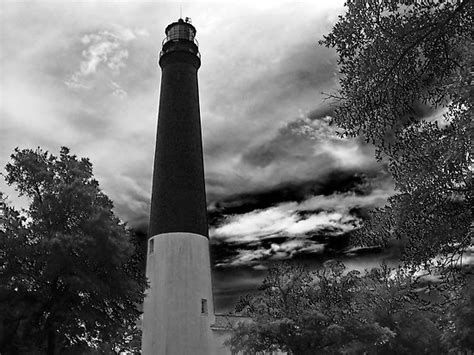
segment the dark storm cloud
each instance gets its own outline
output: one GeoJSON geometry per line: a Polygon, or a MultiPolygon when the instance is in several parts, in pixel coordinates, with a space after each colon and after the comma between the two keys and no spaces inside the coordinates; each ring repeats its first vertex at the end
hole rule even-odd
{"type": "Polygon", "coordinates": [[[224,267],[250,268],[256,270],[264,270],[277,260],[291,260],[312,265],[321,265],[325,260],[333,258],[344,259],[374,257],[382,252],[382,247],[360,248],[351,247],[351,232],[337,235],[328,235],[335,230],[327,230],[316,233],[310,233],[310,235],[304,238],[294,238],[282,236],[277,236],[250,243],[240,243],[228,244],[214,240],[211,244],[213,266],[214,264],[217,269],[224,267]]]}
{"type": "Polygon", "coordinates": [[[277,187],[269,190],[233,196],[210,205],[209,212],[211,228],[210,232],[213,249],[213,260],[217,266],[259,266],[268,261],[301,258],[311,255],[338,253],[349,247],[347,235],[352,231],[359,228],[367,211],[374,207],[383,205],[393,190],[389,177],[383,169],[375,170],[365,172],[359,171],[335,171],[311,181],[277,187]]]}
{"type": "Polygon", "coordinates": [[[372,181],[375,176],[366,175],[362,172],[338,170],[334,170],[325,175],[313,180],[283,184],[260,191],[256,191],[239,194],[217,201],[213,201],[209,207],[210,226],[215,226],[218,221],[224,216],[242,214],[257,210],[265,209],[286,202],[301,202],[309,197],[319,195],[328,195],[353,191],[357,193],[362,193],[361,189],[365,190],[369,188],[368,181],[372,181]]]}
{"type": "Polygon", "coordinates": [[[338,134],[338,128],[332,124],[332,118],[325,114],[331,112],[331,108],[323,107],[310,112],[311,118],[305,115],[283,124],[273,133],[262,139],[242,147],[240,151],[235,153],[224,160],[224,155],[213,162],[207,170],[207,183],[208,197],[210,201],[223,200],[227,196],[272,189],[283,186],[289,186],[295,183],[299,185],[303,182],[323,180],[333,172],[338,172],[369,171],[376,171],[383,169],[382,165],[376,162],[373,156],[373,148],[365,144],[359,139],[342,139],[338,134]]]}
{"type": "Polygon", "coordinates": [[[276,237],[264,241],[256,245],[246,244],[237,246],[235,255],[223,256],[215,260],[215,267],[235,267],[250,266],[257,270],[265,269],[269,263],[281,260],[286,260],[296,258],[300,256],[307,255],[321,254],[325,249],[324,244],[318,243],[308,239],[294,239],[288,238],[281,242],[282,237],[276,237]]]}
{"type": "MultiPolygon", "coordinates": [[[[264,21],[262,28],[246,28],[245,32],[249,42],[239,37],[230,42],[224,36],[219,40],[218,45],[224,55],[215,58],[206,66],[203,61],[201,87],[205,89],[212,84],[216,94],[212,97],[202,96],[202,110],[205,159],[209,198],[213,200],[229,195],[263,187],[267,183],[274,185],[292,179],[288,176],[274,181],[266,176],[259,176],[248,163],[252,158],[264,165],[266,160],[271,161],[276,153],[275,147],[269,140],[276,132],[297,116],[303,117],[305,113],[320,105],[322,98],[321,92],[335,84],[334,72],[336,64],[335,53],[317,45],[311,29],[325,23],[325,21],[313,22],[300,21],[295,28],[288,19],[288,12],[281,12],[275,9],[270,9],[264,18],[254,13],[248,20],[264,21]],[[260,141],[267,145],[266,151],[252,152],[260,141]],[[245,48],[244,52],[235,53],[239,43],[245,48]],[[228,81],[217,81],[216,77],[228,77],[228,81]],[[252,74],[248,75],[248,68],[252,68],[252,74]]],[[[311,146],[300,140],[287,136],[287,143],[299,145],[301,151],[286,157],[298,159],[303,163],[304,158],[311,156],[311,146]]],[[[291,166],[281,165],[278,170],[291,170],[291,166]]],[[[225,28],[234,28],[234,23],[226,21],[225,28]]],[[[308,179],[297,171],[293,174],[298,178],[308,179]]],[[[324,164],[325,153],[321,152],[319,161],[324,164]]],[[[277,175],[267,170],[259,173],[277,175]]],[[[298,5],[289,12],[297,11],[298,5]]]]}

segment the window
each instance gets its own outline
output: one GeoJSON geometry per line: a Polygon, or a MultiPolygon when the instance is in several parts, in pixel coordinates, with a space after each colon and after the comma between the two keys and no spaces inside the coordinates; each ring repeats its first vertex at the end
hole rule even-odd
{"type": "Polygon", "coordinates": [[[201,312],[202,314],[206,314],[206,315],[208,314],[208,310],[207,299],[201,299],[201,312]]]}
{"type": "Polygon", "coordinates": [[[170,29],[167,34],[168,40],[177,40],[184,39],[188,40],[193,41],[194,37],[194,33],[191,28],[187,25],[183,24],[178,24],[170,28],[170,29]]]}
{"type": "Polygon", "coordinates": [[[154,251],[154,239],[150,239],[149,242],[149,254],[152,254],[154,251]]]}

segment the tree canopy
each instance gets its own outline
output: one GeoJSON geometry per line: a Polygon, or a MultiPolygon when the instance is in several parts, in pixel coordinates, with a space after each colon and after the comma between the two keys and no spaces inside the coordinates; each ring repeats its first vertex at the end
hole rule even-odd
{"type": "Polygon", "coordinates": [[[390,199],[385,207],[374,211],[361,230],[356,233],[358,243],[364,245],[383,244],[394,238],[400,240],[404,248],[404,260],[411,265],[428,265],[436,258],[442,266],[456,265],[465,249],[473,243],[471,231],[473,198],[472,173],[472,101],[470,95],[470,85],[472,81],[472,0],[431,2],[419,1],[367,1],[347,0],[346,10],[332,30],[320,43],[335,48],[339,57],[340,87],[336,93],[329,95],[335,103],[335,123],[344,129],[347,136],[361,136],[377,147],[377,156],[387,162],[395,183],[397,193],[390,199]]]}
{"type": "Polygon", "coordinates": [[[356,315],[360,313],[354,300],[359,288],[359,275],[355,271],[344,275],[342,264],[335,262],[314,273],[310,273],[303,266],[280,265],[270,269],[260,288],[261,293],[256,296],[248,296],[242,299],[237,310],[252,318],[252,322],[239,324],[228,344],[233,350],[253,352],[277,350],[288,351],[293,354],[331,354],[343,349],[357,349],[364,343],[375,350],[379,344],[387,342],[393,335],[389,328],[385,328],[374,322],[361,321],[356,315]]]}
{"type": "Polygon", "coordinates": [[[311,272],[303,266],[286,264],[275,266],[269,270],[258,294],[242,298],[236,310],[240,313],[250,317],[251,321],[239,323],[227,344],[232,350],[252,353],[277,350],[286,351],[296,355],[309,354],[441,354],[453,351],[467,351],[472,349],[473,332],[472,319],[474,289],[471,284],[445,288],[446,284],[432,282],[416,277],[405,269],[382,266],[363,273],[345,270],[343,263],[330,261],[317,271],[311,272]]]}
{"type": "Polygon", "coordinates": [[[101,190],[93,176],[92,165],[88,159],[80,159],[70,153],[69,149],[62,147],[59,157],[40,149],[16,149],[6,167],[5,180],[29,200],[28,208],[18,211],[5,203],[3,208],[2,227],[0,231],[0,353],[5,354],[28,353],[66,354],[83,353],[113,353],[126,349],[133,351],[139,349],[139,331],[136,326],[140,313],[138,305],[142,302],[146,283],[141,267],[137,243],[128,229],[113,213],[113,203],[101,190]]]}

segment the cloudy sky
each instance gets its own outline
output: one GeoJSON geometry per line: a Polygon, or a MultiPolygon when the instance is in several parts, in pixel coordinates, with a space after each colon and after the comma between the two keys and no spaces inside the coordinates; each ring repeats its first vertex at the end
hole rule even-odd
{"type": "MultiPolygon", "coordinates": [[[[372,148],[358,139],[340,139],[331,118],[332,108],[322,95],[337,88],[336,52],[318,45],[318,40],[329,31],[343,10],[342,1],[292,1],[182,2],[182,15],[191,17],[196,28],[202,56],[199,78],[207,190],[216,308],[221,311],[231,308],[238,295],[255,290],[269,265],[282,260],[295,260],[317,265],[329,258],[339,257],[352,267],[362,268],[377,263],[381,256],[390,257],[392,251],[354,248],[348,243],[349,233],[360,226],[368,209],[382,205],[394,189],[384,166],[374,160],[372,148]]],[[[180,17],[180,2],[31,1],[3,1],[1,7],[0,165],[5,166],[14,148],[41,148],[58,153],[60,146],[68,146],[74,154],[90,158],[101,186],[114,202],[117,216],[139,230],[146,231],[150,203],[151,180],[161,71],[156,63],[165,27],[180,17]]],[[[14,203],[19,203],[14,192],[1,181],[0,187],[14,203]]]]}

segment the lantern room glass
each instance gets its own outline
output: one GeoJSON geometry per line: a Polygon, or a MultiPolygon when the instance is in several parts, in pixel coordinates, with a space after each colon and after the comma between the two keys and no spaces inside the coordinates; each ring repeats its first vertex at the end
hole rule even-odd
{"type": "Polygon", "coordinates": [[[170,28],[170,29],[167,34],[167,39],[168,41],[185,39],[186,40],[193,41],[194,39],[194,32],[191,27],[185,24],[178,24],[170,28]]]}

